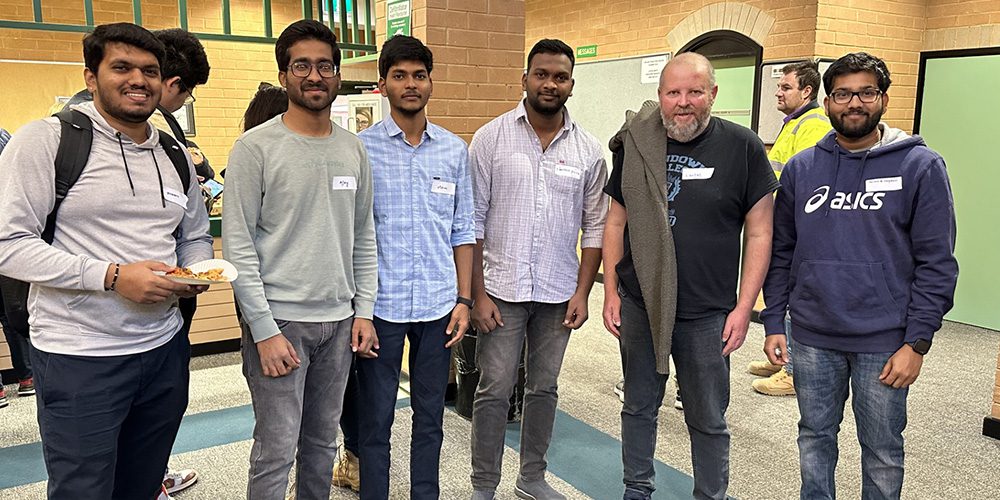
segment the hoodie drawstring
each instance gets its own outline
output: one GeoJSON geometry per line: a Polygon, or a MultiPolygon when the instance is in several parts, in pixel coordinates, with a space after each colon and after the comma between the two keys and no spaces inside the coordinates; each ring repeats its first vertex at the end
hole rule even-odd
{"type": "Polygon", "coordinates": [[[133,181],[131,177],[122,141],[120,132],[116,132],[116,137],[118,140],[120,148],[123,161],[133,197],[136,195],[133,181]]]}
{"type": "Polygon", "coordinates": [[[153,159],[155,167],[157,172],[161,196],[161,201],[162,207],[166,208],[164,189],[162,176],[153,150],[149,150],[153,159]]]}

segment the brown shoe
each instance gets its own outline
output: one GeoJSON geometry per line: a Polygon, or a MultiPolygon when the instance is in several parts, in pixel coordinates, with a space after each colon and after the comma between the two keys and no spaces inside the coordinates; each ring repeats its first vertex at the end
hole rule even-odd
{"type": "Polygon", "coordinates": [[[341,443],[338,453],[338,458],[334,465],[332,482],[333,486],[342,487],[347,487],[356,492],[360,491],[359,461],[358,457],[348,450],[341,443]]]}
{"type": "Polygon", "coordinates": [[[752,388],[759,393],[772,396],[792,396],[796,395],[793,383],[793,376],[787,373],[783,367],[778,372],[765,379],[760,379],[752,381],[752,388]]]}
{"type": "Polygon", "coordinates": [[[782,366],[773,364],[766,360],[764,361],[759,361],[751,362],[748,367],[748,372],[751,374],[762,377],[769,377],[781,370],[782,366]]]}

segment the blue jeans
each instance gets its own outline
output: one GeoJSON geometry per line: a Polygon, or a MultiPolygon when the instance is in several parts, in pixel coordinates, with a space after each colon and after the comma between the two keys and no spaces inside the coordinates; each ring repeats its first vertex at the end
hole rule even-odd
{"type": "Polygon", "coordinates": [[[337,450],[337,432],[351,360],[350,340],[353,317],[334,322],[305,322],[276,320],[278,326],[301,360],[300,366],[285,376],[271,377],[264,375],[258,351],[245,321],[240,323],[243,331],[242,344],[243,372],[248,384],[254,411],[255,423],[249,461],[248,500],[273,500],[285,497],[290,469],[295,463],[297,480],[295,495],[300,500],[329,499],[333,466],[337,450]]]}
{"type": "Polygon", "coordinates": [[[374,322],[380,345],[377,358],[357,358],[358,387],[360,396],[357,403],[365,424],[359,426],[360,498],[364,500],[381,500],[389,498],[390,443],[405,339],[410,339],[409,365],[411,393],[412,425],[410,452],[410,499],[435,500],[439,498],[439,473],[440,451],[443,439],[443,412],[450,365],[450,349],[444,347],[450,337],[445,333],[452,315],[433,321],[412,323],[394,323],[375,317],[374,322]]]}
{"type": "Polygon", "coordinates": [[[792,344],[793,344],[791,320],[790,315],[786,313],[785,321],[786,349],[788,356],[788,361],[784,367],[788,375],[793,375],[792,344]]]}
{"type": "MultiPolygon", "coordinates": [[[[729,402],[729,358],[722,356],[722,332],[726,317],[722,313],[705,318],[694,320],[676,320],[671,351],[676,368],[679,385],[683,388],[684,415],[691,442],[694,483],[693,497],[697,499],[725,499],[728,485],[730,435],[725,418],[729,402]]],[[[625,499],[648,499],[655,489],[654,464],[658,413],[663,400],[668,375],[657,373],[651,332],[644,306],[631,297],[619,292],[622,296],[620,343],[625,384],[624,388],[625,400],[621,411],[625,499]]]]}
{"type": "Polygon", "coordinates": [[[852,402],[862,453],[861,461],[863,479],[861,496],[863,500],[900,499],[903,480],[904,443],[902,433],[906,426],[906,399],[909,389],[895,389],[879,381],[880,372],[893,353],[852,353],[818,348],[796,343],[796,373],[794,380],[800,414],[798,441],[802,484],[800,498],[804,500],[835,499],[835,471],[838,459],[838,434],[848,393],[853,392],[852,402]]]}

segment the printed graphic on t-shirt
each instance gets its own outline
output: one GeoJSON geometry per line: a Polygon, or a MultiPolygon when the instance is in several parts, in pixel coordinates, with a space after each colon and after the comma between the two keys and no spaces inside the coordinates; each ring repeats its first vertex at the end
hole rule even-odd
{"type": "MultiPolygon", "coordinates": [[[[673,203],[677,195],[681,192],[682,186],[682,180],[697,180],[708,179],[710,175],[706,176],[700,175],[692,175],[690,169],[702,169],[706,167],[703,163],[692,157],[687,155],[667,154],[667,192],[668,206],[673,203]]],[[[671,226],[675,225],[677,218],[676,209],[670,205],[668,218],[671,226]]]]}

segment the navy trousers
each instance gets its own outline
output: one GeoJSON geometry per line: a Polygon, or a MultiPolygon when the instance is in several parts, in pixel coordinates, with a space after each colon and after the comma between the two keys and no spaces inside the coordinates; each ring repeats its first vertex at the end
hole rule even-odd
{"type": "Polygon", "coordinates": [[[158,494],[169,456],[188,401],[190,346],[186,335],[177,334],[166,344],[146,352],[130,355],[101,357],[54,354],[34,348],[30,350],[34,367],[38,418],[48,478],[48,499],[138,500],[153,499],[158,494]]]}
{"type": "Polygon", "coordinates": [[[390,443],[403,351],[404,339],[409,338],[409,367],[411,391],[412,427],[410,451],[410,499],[439,499],[439,464],[443,433],[443,413],[450,363],[450,349],[443,347],[451,337],[445,334],[450,318],[450,314],[438,320],[416,323],[394,323],[374,318],[374,325],[380,342],[379,357],[373,359],[357,358],[358,383],[361,397],[357,400],[366,423],[360,426],[360,497],[364,500],[386,500],[389,496],[390,443]]]}

